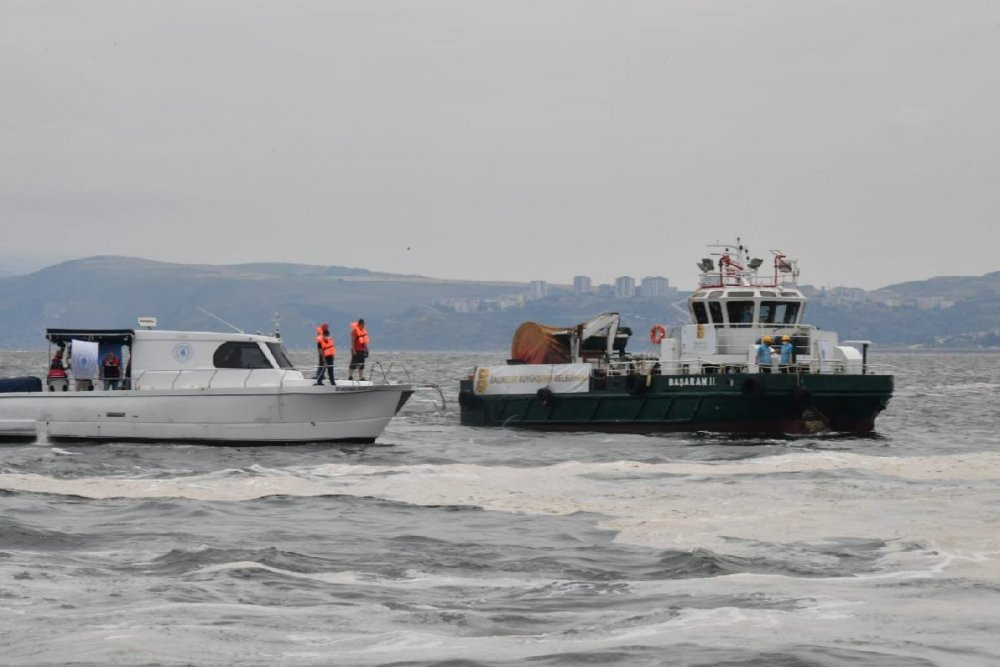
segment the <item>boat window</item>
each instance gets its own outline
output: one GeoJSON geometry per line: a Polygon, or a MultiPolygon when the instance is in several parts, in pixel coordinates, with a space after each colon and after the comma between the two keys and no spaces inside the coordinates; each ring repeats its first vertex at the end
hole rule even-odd
{"type": "Polygon", "coordinates": [[[723,292],[721,290],[717,290],[708,293],[708,297],[712,298],[716,298],[722,296],[723,292]]]}
{"type": "Polygon", "coordinates": [[[760,307],[759,322],[762,323],[772,324],[775,320],[776,305],[784,306],[786,304],[777,304],[773,301],[762,301],[760,307]]]}
{"type": "Polygon", "coordinates": [[[754,301],[731,301],[726,304],[730,325],[749,325],[753,323],[754,305],[754,301]]]}
{"type": "Polygon", "coordinates": [[[781,291],[781,296],[788,297],[798,297],[802,296],[797,292],[783,291],[782,293],[781,291]]]}
{"type": "Polygon", "coordinates": [[[710,301],[709,304],[709,310],[711,317],[713,323],[718,324],[723,324],[723,317],[722,313],[721,304],[717,301],[710,301]]]}
{"type": "Polygon", "coordinates": [[[752,297],[756,294],[751,291],[730,291],[728,294],[729,297],[752,297]]]}
{"type": "Polygon", "coordinates": [[[216,351],[213,358],[215,368],[260,369],[273,367],[256,342],[228,342],[221,345],[216,351]]]}
{"type": "Polygon", "coordinates": [[[793,324],[796,322],[800,304],[797,302],[783,302],[778,305],[785,307],[781,310],[777,311],[776,316],[776,321],[785,324],[793,324]]]}
{"type": "Polygon", "coordinates": [[[760,294],[763,296],[773,297],[777,296],[776,292],[773,291],[761,290],[760,294]]]}
{"type": "Polygon", "coordinates": [[[266,343],[267,346],[280,368],[290,369],[295,367],[289,358],[285,349],[278,343],[266,343]]]}
{"type": "Polygon", "coordinates": [[[705,304],[699,301],[692,303],[692,310],[697,324],[705,324],[709,323],[708,317],[705,308],[705,304]]]}

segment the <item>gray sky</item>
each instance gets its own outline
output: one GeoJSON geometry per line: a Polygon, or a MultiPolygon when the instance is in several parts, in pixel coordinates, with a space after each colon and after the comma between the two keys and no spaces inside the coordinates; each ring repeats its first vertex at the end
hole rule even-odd
{"type": "Polygon", "coordinates": [[[0,220],[3,254],[123,254],[179,262],[281,261],[343,265],[452,278],[568,282],[578,273],[603,283],[619,275],[666,275],[679,287],[691,287],[704,244],[741,235],[757,253],[780,247],[801,260],[803,283],[867,287],[946,274],[975,275],[1000,269],[995,248],[1000,240],[1000,1],[703,1],[475,0],[281,2],[0,0],[0,220]]]}

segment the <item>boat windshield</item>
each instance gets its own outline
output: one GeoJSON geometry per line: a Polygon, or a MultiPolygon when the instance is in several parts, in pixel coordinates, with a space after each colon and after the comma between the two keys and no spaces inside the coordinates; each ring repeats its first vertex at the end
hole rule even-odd
{"type": "Polygon", "coordinates": [[[226,342],[217,349],[213,357],[213,361],[216,368],[240,369],[264,369],[273,367],[256,342],[226,342]]]}
{"type": "Polygon", "coordinates": [[[692,306],[695,319],[697,324],[709,324],[708,316],[705,310],[705,306],[703,302],[696,302],[692,302],[692,306]]]}
{"type": "Polygon", "coordinates": [[[713,323],[717,325],[723,325],[724,323],[721,305],[718,301],[709,301],[709,309],[713,323]]]}
{"type": "Polygon", "coordinates": [[[280,368],[290,369],[295,367],[289,358],[285,349],[278,343],[266,343],[267,346],[280,368]]]}
{"type": "Polygon", "coordinates": [[[760,308],[760,322],[770,324],[794,324],[799,310],[799,303],[795,302],[785,302],[763,301],[760,308]]]}
{"type": "Polygon", "coordinates": [[[728,301],[727,306],[730,326],[749,326],[753,323],[754,305],[754,301],[728,301]]]}

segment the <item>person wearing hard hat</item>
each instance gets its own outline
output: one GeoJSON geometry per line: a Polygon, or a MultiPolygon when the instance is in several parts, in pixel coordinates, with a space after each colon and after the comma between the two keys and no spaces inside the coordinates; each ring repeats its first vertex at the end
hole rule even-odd
{"type": "Polygon", "coordinates": [[[782,343],[780,350],[780,358],[779,362],[782,368],[782,372],[787,373],[791,372],[794,359],[794,346],[791,338],[788,334],[781,337],[782,343]]]}
{"type": "Polygon", "coordinates": [[[764,373],[771,373],[772,355],[771,343],[774,341],[770,335],[765,335],[757,347],[756,354],[756,362],[759,368],[759,372],[764,373]]]}

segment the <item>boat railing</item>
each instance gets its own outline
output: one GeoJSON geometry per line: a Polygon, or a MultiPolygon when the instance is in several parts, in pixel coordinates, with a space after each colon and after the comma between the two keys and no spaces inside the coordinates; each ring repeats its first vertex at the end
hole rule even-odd
{"type": "Polygon", "coordinates": [[[132,389],[167,389],[173,390],[199,388],[241,388],[281,386],[289,379],[299,379],[303,376],[298,369],[276,369],[272,368],[250,369],[228,369],[143,369],[124,379],[132,389]],[[295,374],[295,378],[290,378],[290,374],[295,374]]]}
{"type": "Polygon", "coordinates": [[[752,362],[737,362],[727,361],[721,362],[717,359],[707,358],[694,358],[665,362],[660,365],[659,374],[702,375],[724,373],[746,373],[750,374],[761,373],[811,375],[825,375],[862,374],[872,375],[891,374],[893,369],[887,364],[860,363],[854,360],[835,359],[823,360],[817,358],[805,357],[791,364],[782,364],[778,362],[763,366],[752,362]],[[671,368],[678,372],[671,373],[671,368]]]}
{"type": "Polygon", "coordinates": [[[791,364],[782,364],[776,361],[770,365],[762,366],[752,362],[729,360],[721,361],[717,358],[703,357],[686,358],[679,360],[662,360],[655,358],[634,358],[609,361],[601,367],[609,376],[637,373],[647,375],[651,374],[672,375],[699,375],[731,373],[744,373],[753,374],[760,373],[814,375],[835,375],[856,373],[873,375],[891,374],[892,368],[885,364],[860,364],[856,361],[838,359],[822,360],[804,355],[799,361],[791,364]]]}
{"type": "Polygon", "coordinates": [[[396,360],[384,364],[380,361],[376,361],[370,364],[370,376],[373,377],[378,373],[381,377],[383,384],[400,384],[398,380],[393,379],[394,375],[402,374],[405,379],[406,384],[412,383],[410,374],[408,368],[402,363],[396,360]]]}

